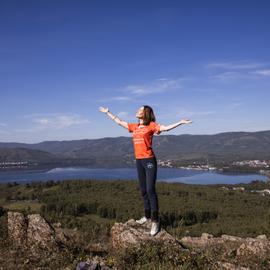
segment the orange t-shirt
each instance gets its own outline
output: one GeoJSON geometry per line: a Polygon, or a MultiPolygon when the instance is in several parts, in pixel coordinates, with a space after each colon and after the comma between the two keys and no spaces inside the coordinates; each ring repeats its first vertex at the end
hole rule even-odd
{"type": "Polygon", "coordinates": [[[161,133],[160,129],[160,125],[155,122],[151,121],[149,125],[147,126],[143,125],[143,124],[139,125],[139,123],[128,123],[128,128],[129,132],[133,132],[133,142],[135,154],[135,158],[138,159],[154,157],[154,153],[152,149],[152,142],[153,134],[159,134],[161,133]]]}

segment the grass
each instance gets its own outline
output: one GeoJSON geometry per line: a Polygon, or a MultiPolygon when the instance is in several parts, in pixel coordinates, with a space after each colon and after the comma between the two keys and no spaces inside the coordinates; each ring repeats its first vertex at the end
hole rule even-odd
{"type": "Polygon", "coordinates": [[[11,202],[3,204],[3,207],[6,209],[14,211],[26,211],[35,212],[39,212],[41,207],[42,203],[36,202],[18,201],[14,202],[11,202]]]}
{"type": "MultiPolygon", "coordinates": [[[[31,213],[40,213],[51,223],[60,222],[63,228],[74,233],[73,241],[79,247],[78,252],[90,252],[89,243],[101,243],[106,245],[109,238],[109,232],[112,225],[116,222],[124,222],[132,218],[140,217],[143,213],[143,203],[136,183],[131,181],[110,181],[64,181],[50,184],[42,183],[34,183],[30,185],[0,185],[0,206],[13,211],[25,211],[31,213]]],[[[270,183],[256,182],[248,184],[239,184],[246,187],[245,191],[222,190],[219,186],[211,186],[159,183],[157,185],[157,191],[159,198],[161,219],[163,228],[179,239],[185,235],[200,236],[203,231],[218,236],[226,234],[244,237],[255,237],[260,234],[270,235],[270,196],[262,196],[256,193],[252,193],[248,190],[270,188],[270,183]]],[[[184,254],[174,253],[170,260],[171,250],[165,250],[161,247],[155,246],[146,246],[141,250],[130,250],[126,253],[116,252],[113,257],[110,253],[111,259],[108,265],[118,264],[120,269],[181,269],[211,269],[203,268],[208,262],[205,257],[188,258],[184,254]]],[[[206,258],[220,260],[220,256],[215,257],[215,251],[209,250],[205,252],[206,258]]],[[[268,269],[268,261],[262,261],[257,269],[268,269]]],[[[42,263],[52,265],[49,258],[42,263]]],[[[251,265],[259,263],[256,261],[249,264],[251,265]]],[[[79,256],[75,253],[74,258],[79,256]]]]}

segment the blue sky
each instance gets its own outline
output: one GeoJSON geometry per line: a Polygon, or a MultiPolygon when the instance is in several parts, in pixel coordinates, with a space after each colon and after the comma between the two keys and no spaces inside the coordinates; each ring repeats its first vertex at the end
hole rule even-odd
{"type": "Polygon", "coordinates": [[[65,140],[125,136],[130,136],[128,131],[114,123],[111,119],[97,110],[100,106],[109,107],[110,111],[128,122],[136,122],[135,113],[140,106],[149,105],[153,107],[158,123],[166,125],[187,118],[193,120],[192,124],[181,126],[165,134],[213,134],[230,131],[250,131],[269,130],[270,64],[270,36],[269,32],[270,18],[270,1],[105,1],[28,1],[0,0],[0,142],[25,142],[32,143],[48,140],[65,140]]]}

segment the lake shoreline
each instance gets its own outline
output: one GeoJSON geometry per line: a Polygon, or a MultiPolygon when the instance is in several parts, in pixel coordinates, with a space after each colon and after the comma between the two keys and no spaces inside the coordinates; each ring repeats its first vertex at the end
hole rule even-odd
{"type": "MultiPolygon", "coordinates": [[[[130,167],[110,168],[76,166],[70,167],[45,167],[37,169],[9,170],[0,172],[0,183],[8,183],[17,182],[24,183],[53,181],[76,180],[82,180],[93,179],[109,181],[112,180],[123,180],[127,179],[134,180],[138,179],[135,166],[130,167]]],[[[190,184],[199,184],[204,185],[211,184],[222,184],[247,183],[256,180],[269,181],[269,177],[264,174],[239,171],[235,172],[230,171],[224,172],[220,170],[204,170],[206,169],[199,170],[197,169],[193,170],[189,168],[169,168],[159,167],[158,170],[157,181],[160,182],[162,181],[170,183],[175,182],[180,182],[190,184]]]]}
{"type": "MultiPolygon", "coordinates": [[[[5,168],[0,168],[0,174],[3,172],[16,172],[27,171],[40,172],[50,170],[58,168],[77,168],[98,169],[132,169],[136,167],[136,164],[135,164],[131,166],[106,166],[100,167],[102,166],[86,165],[72,165],[54,166],[56,165],[32,166],[13,167],[5,168]]],[[[166,168],[171,169],[180,169],[189,170],[204,171],[208,171],[221,172],[250,174],[251,173],[257,174],[268,175],[270,176],[270,173],[266,174],[263,169],[255,169],[251,168],[247,169],[243,169],[227,168],[229,167],[223,168],[210,169],[200,168],[193,168],[186,166],[171,167],[163,166],[158,166],[158,169],[162,168],[162,169],[166,168]]]]}

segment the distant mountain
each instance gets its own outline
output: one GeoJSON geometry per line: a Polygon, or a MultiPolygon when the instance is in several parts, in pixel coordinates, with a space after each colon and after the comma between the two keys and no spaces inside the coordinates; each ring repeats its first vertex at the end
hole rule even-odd
{"type": "Polygon", "coordinates": [[[0,162],[20,162],[24,161],[33,162],[37,162],[42,163],[52,161],[57,161],[58,157],[54,155],[54,154],[39,150],[35,150],[23,148],[0,148],[0,162]]]}
{"type": "MultiPolygon", "coordinates": [[[[205,161],[207,158],[210,162],[214,161],[219,162],[229,161],[228,162],[247,159],[270,159],[270,131],[261,131],[257,132],[228,132],[211,135],[191,135],[187,134],[181,135],[163,135],[155,136],[153,140],[153,149],[158,159],[172,159],[185,162],[196,161],[205,161]]],[[[64,159],[83,162],[87,160],[97,164],[103,164],[112,162],[116,164],[121,162],[128,163],[134,160],[133,146],[131,137],[122,137],[109,137],[98,139],[90,139],[66,141],[46,141],[34,144],[16,143],[0,143],[0,158],[3,154],[3,148],[8,149],[16,149],[20,148],[43,151],[44,152],[24,152],[20,149],[20,154],[26,158],[30,158],[30,154],[40,156],[40,160],[51,154],[53,158],[64,159]]],[[[11,151],[6,156],[10,155],[9,158],[16,157],[15,153],[11,151]]]]}

